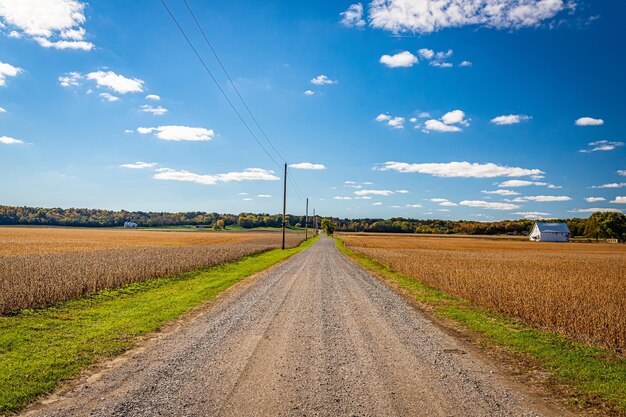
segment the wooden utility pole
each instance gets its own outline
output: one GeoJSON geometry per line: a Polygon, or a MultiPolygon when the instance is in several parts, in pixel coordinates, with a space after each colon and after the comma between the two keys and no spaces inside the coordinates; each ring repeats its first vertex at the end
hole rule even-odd
{"type": "Polygon", "coordinates": [[[308,201],[309,199],[307,197],[306,202],[306,206],[305,223],[305,242],[308,238],[308,201]]]}
{"type": "Polygon", "coordinates": [[[313,209],[314,223],[314,230],[315,230],[314,234],[316,237],[318,232],[317,229],[317,217],[315,212],[315,208],[313,209]]]}
{"type": "Polygon", "coordinates": [[[283,207],[282,228],[282,248],[284,251],[285,247],[285,239],[286,217],[286,201],[287,179],[287,163],[285,163],[284,166],[284,184],[283,203],[283,207]]]}

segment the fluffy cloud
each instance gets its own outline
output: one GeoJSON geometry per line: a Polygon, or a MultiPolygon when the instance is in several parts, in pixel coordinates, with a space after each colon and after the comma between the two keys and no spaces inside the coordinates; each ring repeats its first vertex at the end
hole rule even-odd
{"type": "Polygon", "coordinates": [[[150,163],[139,161],[138,161],[134,163],[129,163],[120,165],[120,167],[124,168],[133,169],[144,169],[153,168],[157,166],[159,164],[155,163],[150,163]]]}
{"type": "Polygon", "coordinates": [[[405,207],[410,208],[422,208],[422,205],[418,204],[408,204],[406,205],[405,206],[405,207]]]}
{"type": "Polygon", "coordinates": [[[119,97],[115,96],[114,96],[109,93],[103,92],[105,93],[100,93],[99,96],[104,100],[110,102],[115,102],[119,100],[119,97]]]}
{"type": "Polygon", "coordinates": [[[160,139],[170,141],[209,141],[213,139],[215,135],[214,130],[198,127],[193,127],[173,125],[166,126],[162,126],[146,128],[142,127],[137,128],[137,132],[141,134],[146,134],[153,133],[160,139]]]}
{"type": "Polygon", "coordinates": [[[622,176],[626,176],[626,170],[619,170],[618,169],[617,174],[622,176]]]}
{"type": "Polygon", "coordinates": [[[592,186],[591,188],[599,189],[608,188],[619,188],[626,187],[626,182],[621,182],[623,183],[609,183],[597,186],[592,186]]]}
{"type": "Polygon", "coordinates": [[[512,214],[523,216],[526,218],[539,218],[543,216],[549,216],[550,214],[551,213],[539,212],[516,212],[512,214]]]}
{"type": "Polygon", "coordinates": [[[335,196],[334,199],[337,200],[351,200],[354,198],[347,196],[335,196]]]}
{"type": "Polygon", "coordinates": [[[608,151],[615,150],[616,148],[624,145],[624,142],[614,141],[601,140],[599,141],[592,142],[588,144],[591,149],[583,149],[578,152],[586,153],[598,151],[608,151]]]}
{"type": "Polygon", "coordinates": [[[380,113],[375,119],[375,121],[388,124],[386,125],[395,129],[402,129],[404,128],[405,118],[403,117],[395,116],[389,116],[391,115],[380,113]]]}
{"type": "Polygon", "coordinates": [[[166,114],[169,110],[161,106],[154,106],[145,104],[147,105],[141,105],[141,111],[150,113],[154,115],[155,116],[160,116],[166,114]]]}
{"type": "Polygon", "coordinates": [[[590,117],[581,117],[574,122],[578,126],[596,126],[605,124],[603,119],[597,119],[590,117]]]}
{"type": "Polygon", "coordinates": [[[409,192],[410,191],[403,189],[399,189],[401,190],[396,190],[397,193],[402,194],[408,194],[409,192]]]}
{"type": "Polygon", "coordinates": [[[0,136],[0,144],[6,144],[10,145],[15,144],[21,144],[25,143],[21,140],[6,136],[0,136]]]}
{"type": "Polygon", "coordinates": [[[272,198],[272,195],[266,194],[258,194],[257,197],[260,198],[272,198]]]}
{"type": "Polygon", "coordinates": [[[469,126],[469,122],[466,118],[465,113],[461,110],[452,110],[443,115],[440,120],[432,119],[425,121],[423,131],[426,132],[436,131],[437,132],[459,132],[463,129],[455,125],[459,124],[465,126],[469,126]]]}
{"type": "Polygon", "coordinates": [[[429,60],[433,58],[435,56],[435,52],[432,49],[422,48],[418,50],[418,54],[423,58],[429,60]]]}
{"type": "Polygon", "coordinates": [[[529,201],[540,202],[559,202],[568,201],[572,199],[571,197],[567,196],[527,196],[523,197],[518,197],[512,200],[515,202],[525,202],[529,201]]]}
{"type": "Polygon", "coordinates": [[[606,199],[602,197],[589,197],[585,198],[585,201],[592,203],[594,202],[605,201],[606,199]]]}
{"type": "Polygon", "coordinates": [[[354,192],[355,195],[360,196],[373,195],[384,196],[388,196],[394,194],[394,191],[390,190],[359,190],[354,192]]]}
{"type": "Polygon", "coordinates": [[[528,169],[517,167],[502,166],[492,163],[481,164],[468,162],[430,163],[412,164],[408,163],[389,161],[378,166],[374,169],[385,171],[391,170],[403,173],[421,173],[441,177],[485,178],[504,177],[518,177],[543,174],[543,171],[536,169],[528,169]]]}
{"type": "Polygon", "coordinates": [[[486,209],[501,210],[510,210],[519,208],[521,206],[509,203],[488,202],[480,200],[462,200],[459,204],[463,206],[482,208],[486,209]]]}
{"type": "Polygon", "coordinates": [[[491,27],[501,29],[513,29],[537,26],[542,22],[552,18],[565,9],[564,0],[451,0],[441,1],[419,0],[373,0],[369,7],[369,19],[372,27],[396,33],[404,32],[423,33],[428,33],[446,28],[473,25],[491,27]]]}
{"type": "Polygon", "coordinates": [[[462,61],[459,65],[461,67],[471,67],[473,65],[471,61],[466,60],[462,61]]]}
{"type": "Polygon", "coordinates": [[[311,90],[305,90],[304,93],[306,96],[311,96],[315,94],[315,92],[311,90]]]}
{"type": "Polygon", "coordinates": [[[0,113],[6,113],[6,109],[5,109],[2,107],[0,107],[0,113]]]}
{"type": "Polygon", "coordinates": [[[350,5],[348,9],[340,14],[342,17],[341,22],[344,26],[351,27],[361,27],[365,26],[366,22],[363,18],[364,10],[362,3],[356,3],[351,5],[350,5]]]}
{"type": "Polygon", "coordinates": [[[494,190],[492,191],[482,190],[481,193],[490,194],[502,195],[509,196],[518,195],[521,193],[510,190],[502,189],[504,190],[494,190]]]}
{"type": "Polygon", "coordinates": [[[511,114],[505,115],[498,116],[492,119],[491,118],[491,123],[498,125],[506,125],[517,124],[521,122],[530,120],[532,118],[527,115],[520,115],[511,114]]]}
{"type": "Polygon", "coordinates": [[[615,212],[619,213],[623,212],[619,209],[611,208],[588,208],[584,209],[580,209],[568,210],[568,212],[577,213],[586,213],[605,212],[615,212]]]}
{"type": "Polygon", "coordinates": [[[558,186],[544,182],[535,181],[519,180],[508,180],[501,182],[496,186],[504,188],[511,187],[536,186],[545,186],[551,189],[559,189],[563,187],[558,186]]]}
{"type": "Polygon", "coordinates": [[[310,80],[311,83],[315,85],[324,85],[335,84],[338,82],[335,80],[333,80],[323,74],[322,74],[310,80]]]}
{"type": "Polygon", "coordinates": [[[10,36],[16,38],[26,37],[35,41],[42,47],[60,49],[78,49],[88,51],[95,47],[91,42],[85,41],[86,30],[82,26],[86,19],[84,13],[85,3],[77,0],[0,0],[0,20],[11,28],[10,36]]]}
{"type": "Polygon", "coordinates": [[[610,202],[613,203],[626,204],[626,196],[616,196],[614,200],[610,202]]]}
{"type": "Polygon", "coordinates": [[[199,174],[184,170],[175,170],[168,168],[159,168],[153,176],[154,179],[161,180],[168,180],[190,182],[206,185],[213,185],[220,182],[224,182],[259,181],[274,181],[279,179],[272,171],[259,168],[249,168],[245,169],[241,172],[232,172],[221,174],[199,174]]]}
{"type": "Polygon", "coordinates": [[[376,202],[372,203],[372,206],[379,206],[383,204],[382,202],[376,202]]]}
{"type": "Polygon", "coordinates": [[[150,94],[145,97],[146,100],[156,101],[160,101],[160,96],[155,94],[150,94]]]}
{"type": "Polygon", "coordinates": [[[326,169],[326,166],[322,164],[319,164],[307,162],[300,162],[302,163],[291,164],[288,166],[295,169],[316,170],[322,170],[326,169]]]}
{"type": "Polygon", "coordinates": [[[81,82],[82,78],[81,74],[77,72],[69,72],[64,75],[58,77],[59,84],[64,87],[72,87],[79,86],[81,82]]]}
{"type": "Polygon", "coordinates": [[[144,81],[137,78],[128,78],[111,71],[96,71],[86,74],[85,78],[89,80],[93,80],[101,87],[106,87],[120,94],[143,92],[143,87],[144,81]]]}
{"type": "Polygon", "coordinates": [[[382,55],[379,62],[385,65],[390,68],[405,67],[410,67],[417,63],[418,61],[417,57],[408,51],[404,51],[393,55],[382,55]]]}
{"type": "Polygon", "coordinates": [[[13,66],[13,65],[0,61],[0,86],[6,86],[6,77],[14,77],[23,71],[21,68],[13,66]]]}

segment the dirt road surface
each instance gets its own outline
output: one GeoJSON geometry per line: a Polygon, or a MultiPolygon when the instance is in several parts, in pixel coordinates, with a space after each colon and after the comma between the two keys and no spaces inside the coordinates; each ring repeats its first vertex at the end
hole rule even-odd
{"type": "Polygon", "coordinates": [[[310,248],[264,274],[250,285],[243,285],[180,328],[137,349],[122,360],[115,361],[105,370],[84,378],[71,389],[53,395],[25,412],[30,416],[519,416],[567,415],[530,394],[524,393],[486,360],[466,350],[463,344],[440,329],[393,291],[339,253],[331,239],[323,238],[310,248]]]}

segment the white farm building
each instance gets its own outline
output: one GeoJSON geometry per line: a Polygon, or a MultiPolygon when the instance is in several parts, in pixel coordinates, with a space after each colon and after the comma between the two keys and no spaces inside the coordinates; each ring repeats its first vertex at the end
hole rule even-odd
{"type": "Polygon", "coordinates": [[[532,241],[561,242],[569,242],[570,231],[568,227],[565,223],[556,223],[536,222],[532,230],[529,235],[529,239],[532,241]]]}

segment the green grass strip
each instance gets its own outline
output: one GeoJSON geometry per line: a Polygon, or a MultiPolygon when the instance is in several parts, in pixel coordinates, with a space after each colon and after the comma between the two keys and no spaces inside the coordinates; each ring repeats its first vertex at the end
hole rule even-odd
{"type": "Polygon", "coordinates": [[[558,334],[533,328],[508,317],[477,306],[426,285],[411,277],[397,272],[385,265],[347,248],[342,240],[335,238],[336,243],[340,251],[354,260],[361,266],[394,282],[414,296],[419,303],[431,307],[437,315],[452,320],[473,332],[477,333],[485,338],[487,343],[503,347],[511,351],[529,356],[538,360],[543,368],[554,376],[558,382],[573,388],[579,394],[569,400],[577,407],[601,407],[603,411],[619,415],[626,415],[626,359],[604,350],[574,342],[558,334]]]}
{"type": "Polygon", "coordinates": [[[317,239],[311,239],[297,247],[283,251],[278,249],[246,257],[238,261],[206,269],[129,285],[119,289],[105,291],[86,297],[58,304],[54,307],[32,310],[23,310],[13,316],[0,316],[0,415],[18,411],[41,395],[50,392],[62,381],[74,377],[87,366],[99,360],[112,357],[131,347],[138,337],[154,331],[165,323],[182,315],[194,307],[217,296],[220,292],[250,275],[264,270],[310,246],[317,239]]]}

